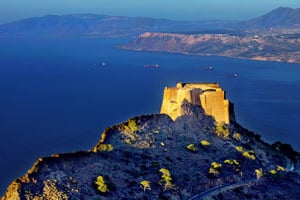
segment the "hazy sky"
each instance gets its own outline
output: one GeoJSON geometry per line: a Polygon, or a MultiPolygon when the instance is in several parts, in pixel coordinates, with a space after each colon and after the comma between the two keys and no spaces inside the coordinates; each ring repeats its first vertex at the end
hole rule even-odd
{"type": "Polygon", "coordinates": [[[300,0],[0,0],[0,23],[10,22],[21,18],[37,16],[42,16],[48,14],[60,14],[89,13],[113,15],[126,16],[140,16],[190,20],[220,19],[231,20],[236,20],[249,19],[265,13],[278,7],[287,7],[300,8],[300,0]]]}

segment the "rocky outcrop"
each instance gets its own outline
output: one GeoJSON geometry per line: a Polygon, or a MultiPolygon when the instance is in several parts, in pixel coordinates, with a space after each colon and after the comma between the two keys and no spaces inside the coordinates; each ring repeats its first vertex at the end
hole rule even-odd
{"type": "Polygon", "coordinates": [[[223,198],[247,199],[253,190],[259,199],[266,199],[275,197],[279,199],[297,199],[300,195],[300,178],[296,173],[284,171],[286,164],[290,162],[292,156],[293,162],[297,162],[299,155],[288,147],[276,144],[272,146],[262,141],[259,136],[246,130],[235,122],[223,125],[216,125],[214,118],[208,116],[201,105],[191,103],[184,100],[181,105],[182,113],[174,122],[168,115],[162,114],[149,115],[132,118],[127,121],[106,129],[101,135],[99,142],[90,151],[62,154],[57,154],[38,160],[25,176],[14,181],[8,188],[7,192],[0,200],[23,199],[187,199],[221,185],[235,184],[234,191],[224,190],[223,198]],[[255,184],[255,186],[245,188],[235,186],[243,181],[255,184]],[[100,183],[105,188],[101,191],[97,189],[96,180],[101,176],[100,183]],[[278,192],[277,188],[284,184],[285,190],[278,192]],[[260,170],[262,178],[255,174],[256,170],[260,170]]]}

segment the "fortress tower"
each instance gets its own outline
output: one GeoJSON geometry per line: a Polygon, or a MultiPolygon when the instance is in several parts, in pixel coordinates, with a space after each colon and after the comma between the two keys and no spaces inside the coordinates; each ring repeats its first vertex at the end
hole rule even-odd
{"type": "Polygon", "coordinates": [[[167,87],[164,90],[163,100],[161,109],[160,113],[169,115],[173,120],[182,115],[181,105],[185,99],[190,103],[196,105],[201,105],[204,110],[206,114],[212,116],[218,122],[230,123],[229,112],[229,100],[225,99],[225,93],[220,86],[216,83],[177,83],[176,87],[171,88],[167,87]]]}

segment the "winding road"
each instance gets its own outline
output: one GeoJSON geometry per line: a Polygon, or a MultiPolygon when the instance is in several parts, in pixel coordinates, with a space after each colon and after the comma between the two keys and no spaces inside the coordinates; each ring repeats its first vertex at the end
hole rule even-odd
{"type": "Polygon", "coordinates": [[[256,182],[258,180],[255,178],[253,179],[251,179],[238,183],[229,184],[215,187],[211,189],[206,191],[199,194],[197,194],[188,199],[189,200],[200,200],[211,199],[211,197],[220,193],[224,192],[228,190],[232,190],[239,187],[243,186],[250,185],[256,182]]]}

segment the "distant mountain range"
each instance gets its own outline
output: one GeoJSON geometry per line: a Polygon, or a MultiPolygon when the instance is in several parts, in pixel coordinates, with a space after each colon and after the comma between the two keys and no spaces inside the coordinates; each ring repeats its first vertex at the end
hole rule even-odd
{"type": "Polygon", "coordinates": [[[179,21],[164,19],[145,18],[121,17],[89,14],[61,15],[50,15],[25,19],[6,24],[0,25],[0,37],[134,37],[139,35],[144,32],[170,32],[191,33],[214,32],[222,32],[245,29],[256,29],[285,28],[300,28],[300,9],[284,8],[279,8],[259,17],[248,21],[239,22],[233,21],[179,21]]]}
{"type": "Polygon", "coordinates": [[[261,28],[265,29],[274,28],[290,28],[288,29],[295,28],[300,28],[300,8],[296,9],[289,8],[285,7],[280,7],[264,15],[254,19],[250,20],[245,23],[244,24],[244,28],[248,27],[253,28],[261,28]]]}
{"type": "Polygon", "coordinates": [[[177,31],[192,32],[208,29],[224,29],[225,27],[229,27],[236,22],[210,21],[177,21],[165,19],[143,18],[122,17],[101,15],[85,14],[80,14],[76,15],[64,15],[60,16],[56,15],[50,15],[25,19],[6,24],[0,25],[0,37],[76,37],[134,37],[144,32],[150,31],[153,32],[179,32],[177,31]]]}

